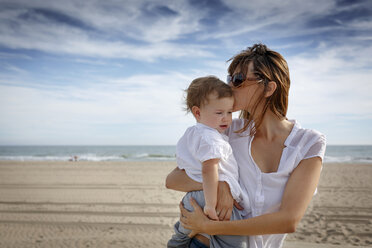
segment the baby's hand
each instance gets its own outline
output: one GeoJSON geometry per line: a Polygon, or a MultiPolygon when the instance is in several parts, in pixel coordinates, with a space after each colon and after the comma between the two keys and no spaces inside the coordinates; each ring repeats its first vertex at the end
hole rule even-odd
{"type": "Polygon", "coordinates": [[[215,207],[213,207],[205,205],[204,210],[204,212],[210,219],[218,221],[219,219],[216,212],[215,207]]]}

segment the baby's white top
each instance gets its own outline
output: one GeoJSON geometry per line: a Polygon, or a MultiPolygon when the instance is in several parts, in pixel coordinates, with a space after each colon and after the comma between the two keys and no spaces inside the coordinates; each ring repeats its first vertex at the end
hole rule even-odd
{"type": "MultiPolygon", "coordinates": [[[[218,171],[219,177],[219,181],[225,181],[229,184],[232,195],[235,200],[239,202],[243,199],[242,192],[239,183],[239,174],[238,167],[226,135],[220,133],[215,129],[200,123],[197,124],[188,128],[177,144],[176,153],[178,167],[185,170],[185,171],[190,178],[198,182],[202,183],[202,162],[212,159],[220,158],[218,171]]],[[[250,206],[243,206],[248,208],[250,206]]]]}
{"type": "MultiPolygon", "coordinates": [[[[284,143],[285,147],[282,152],[281,158],[277,172],[269,173],[262,173],[260,169],[256,164],[251,155],[251,145],[254,137],[250,136],[250,127],[242,133],[233,132],[239,130],[244,127],[244,120],[240,119],[234,119],[232,124],[226,133],[229,137],[229,141],[234,153],[234,155],[239,167],[239,180],[241,187],[248,197],[243,199],[244,205],[251,205],[251,210],[244,218],[248,218],[279,211],[283,194],[288,179],[292,172],[302,160],[314,157],[319,157],[323,160],[326,146],[325,136],[315,130],[305,129],[300,126],[296,121],[290,120],[294,125],[292,130],[284,143]]],[[[262,248],[281,247],[286,234],[274,234],[270,235],[249,236],[250,248],[262,248]]]]}

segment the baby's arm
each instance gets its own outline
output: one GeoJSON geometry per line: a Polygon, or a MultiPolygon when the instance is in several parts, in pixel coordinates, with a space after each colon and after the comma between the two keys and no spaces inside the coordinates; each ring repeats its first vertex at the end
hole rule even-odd
{"type": "Polygon", "coordinates": [[[218,178],[218,167],[219,159],[209,159],[211,160],[204,161],[202,164],[203,187],[205,202],[204,213],[209,216],[209,218],[216,220],[218,220],[218,217],[216,211],[217,198],[218,178]]]}

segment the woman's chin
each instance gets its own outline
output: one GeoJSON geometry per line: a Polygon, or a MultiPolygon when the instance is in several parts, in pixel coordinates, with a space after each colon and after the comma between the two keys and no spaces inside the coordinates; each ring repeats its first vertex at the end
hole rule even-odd
{"type": "Polygon", "coordinates": [[[235,112],[243,110],[243,108],[238,106],[233,106],[233,110],[231,111],[235,112]]]}

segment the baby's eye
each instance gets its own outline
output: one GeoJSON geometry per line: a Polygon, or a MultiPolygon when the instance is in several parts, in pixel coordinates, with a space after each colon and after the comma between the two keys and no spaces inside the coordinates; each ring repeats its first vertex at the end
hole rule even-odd
{"type": "Polygon", "coordinates": [[[216,114],[220,114],[219,115],[223,113],[221,112],[216,112],[216,114]]]}

